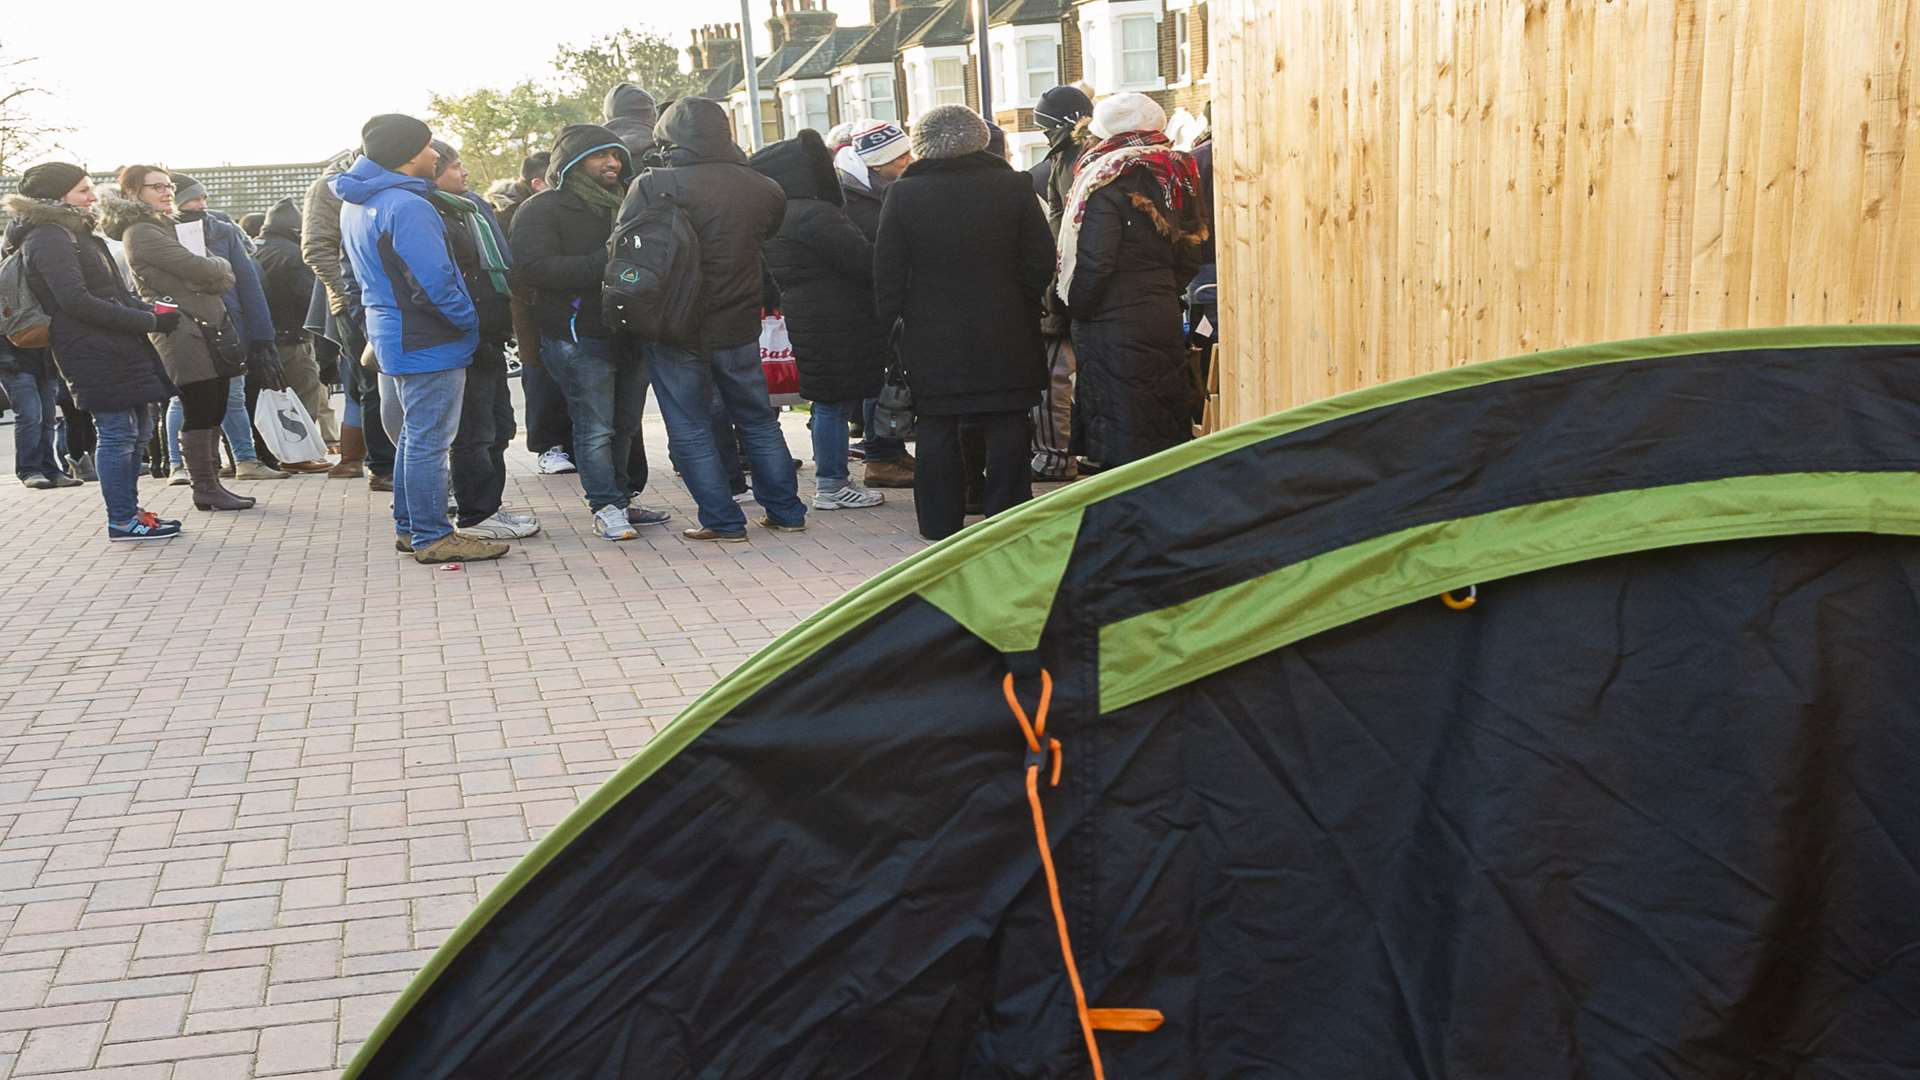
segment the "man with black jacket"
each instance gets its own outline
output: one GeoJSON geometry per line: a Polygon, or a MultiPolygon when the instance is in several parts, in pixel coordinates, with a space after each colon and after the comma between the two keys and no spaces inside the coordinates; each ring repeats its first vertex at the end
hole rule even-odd
{"type": "MultiPolygon", "coordinates": [[[[1063,481],[1075,479],[1077,471],[1071,448],[1072,411],[1077,361],[1071,338],[1071,323],[1065,307],[1050,284],[1044,302],[1042,326],[1050,370],[1049,388],[1032,414],[1033,439],[1032,473],[1037,481],[1063,481]]],[[[1049,153],[1031,169],[1036,192],[1046,205],[1048,222],[1056,241],[1076,174],[1078,160],[1085,147],[1096,140],[1085,132],[1085,121],[1092,116],[1093,106],[1087,95],[1074,86],[1058,86],[1041,95],[1034,114],[1049,138],[1049,153]]]]}
{"type": "Polygon", "coordinates": [[[438,156],[431,199],[443,223],[450,252],[473,301],[479,322],[479,338],[463,389],[460,418],[450,450],[451,488],[458,511],[456,531],[485,540],[523,539],[539,532],[539,522],[530,514],[513,513],[502,508],[506,471],[504,454],[515,432],[504,346],[513,332],[507,276],[511,260],[507,240],[490,206],[468,190],[468,174],[455,148],[437,138],[430,144],[438,156]]]}
{"type": "Polygon", "coordinates": [[[290,390],[298,397],[330,447],[340,444],[341,431],[317,362],[312,336],[304,326],[317,276],[302,260],[300,247],[302,227],[300,208],[291,197],[282,199],[269,209],[256,242],[255,259],[261,270],[262,283],[276,335],[276,345],[290,390]]]}
{"type": "Polygon", "coordinates": [[[552,150],[546,188],[515,209],[510,236],[522,280],[538,293],[534,311],[540,330],[540,359],[564,391],[573,426],[574,460],[600,538],[617,541],[637,537],[635,526],[664,524],[670,515],[632,502],[632,493],[644,488],[646,476],[631,476],[629,452],[639,434],[649,378],[645,360],[636,344],[612,332],[602,318],[601,284],[614,222],[632,168],[629,152],[614,133],[599,125],[571,125],[562,130],[552,150]]]}
{"type": "MultiPolygon", "coordinates": [[[[688,539],[731,542],[746,540],[745,516],[733,499],[715,439],[713,402],[717,396],[747,449],[755,498],[766,512],[758,524],[777,531],[799,531],[805,528],[806,507],[798,500],[795,467],[769,398],[758,347],[762,298],[761,245],[777,233],[785,212],[785,196],[779,184],[753,170],[733,138],[725,108],[714,100],[694,97],[675,101],[655,128],[656,141],[663,145],[665,166],[656,181],[661,188],[677,183],[688,220],[699,238],[703,317],[698,344],[688,347],[650,341],[644,344],[653,385],[669,434],[671,454],[699,507],[700,526],[684,531],[688,539]]],[[[620,212],[623,221],[646,207],[643,185],[635,185],[620,212]]],[[[580,418],[576,410],[576,443],[580,418]]]]}

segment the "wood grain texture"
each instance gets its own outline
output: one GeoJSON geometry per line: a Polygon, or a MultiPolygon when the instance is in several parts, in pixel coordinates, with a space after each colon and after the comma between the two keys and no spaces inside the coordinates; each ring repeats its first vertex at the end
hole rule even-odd
{"type": "Polygon", "coordinates": [[[1920,293],[1920,135],[1908,34],[1920,28],[1920,0],[1215,0],[1210,4],[1216,125],[1215,175],[1223,326],[1218,422],[1229,424],[1391,379],[1517,353],[1630,337],[1742,326],[1912,321],[1920,293]]]}

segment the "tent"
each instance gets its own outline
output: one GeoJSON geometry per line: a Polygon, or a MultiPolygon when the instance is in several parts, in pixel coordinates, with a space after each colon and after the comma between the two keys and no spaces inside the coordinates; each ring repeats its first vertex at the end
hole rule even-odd
{"type": "Polygon", "coordinates": [[[1920,1069],[1920,326],[1723,331],[1530,354],[1375,387],[1269,417],[1058,491],[911,559],[818,613],[717,685],[539,844],[438,951],[361,1049],[347,1080],[546,1078],[1913,1077],[1920,1069]]]}

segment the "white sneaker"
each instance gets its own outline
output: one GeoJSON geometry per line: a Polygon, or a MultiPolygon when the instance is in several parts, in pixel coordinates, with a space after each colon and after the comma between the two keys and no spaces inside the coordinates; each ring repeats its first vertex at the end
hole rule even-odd
{"type": "Polygon", "coordinates": [[[534,526],[537,530],[539,523],[537,516],[530,512],[516,511],[502,508],[495,516],[517,524],[534,526]]]}
{"type": "Polygon", "coordinates": [[[544,451],[538,459],[538,469],[543,474],[549,475],[573,473],[577,470],[569,455],[563,448],[556,446],[544,451]]]}
{"type": "Polygon", "coordinates": [[[827,510],[869,508],[881,505],[885,498],[883,494],[850,483],[837,491],[814,494],[812,505],[814,509],[827,510]]]}
{"type": "Polygon", "coordinates": [[[595,511],[596,528],[597,534],[600,538],[611,541],[621,541],[633,539],[638,536],[637,530],[628,520],[626,509],[608,504],[595,511]]]}
{"type": "Polygon", "coordinates": [[[528,538],[539,531],[538,523],[528,523],[507,518],[504,514],[498,513],[475,525],[455,529],[462,535],[481,539],[497,541],[528,538]]]}

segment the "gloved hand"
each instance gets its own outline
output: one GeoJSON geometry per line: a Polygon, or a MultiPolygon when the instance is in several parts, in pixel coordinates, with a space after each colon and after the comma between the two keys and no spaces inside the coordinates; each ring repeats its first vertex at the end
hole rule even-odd
{"type": "Polygon", "coordinates": [[[162,334],[170,334],[179,327],[182,317],[178,310],[153,313],[156,324],[156,332],[162,334]]]}
{"type": "Polygon", "coordinates": [[[284,369],[273,342],[255,342],[249,347],[248,372],[261,387],[276,390],[286,390],[288,385],[284,369]]]}

